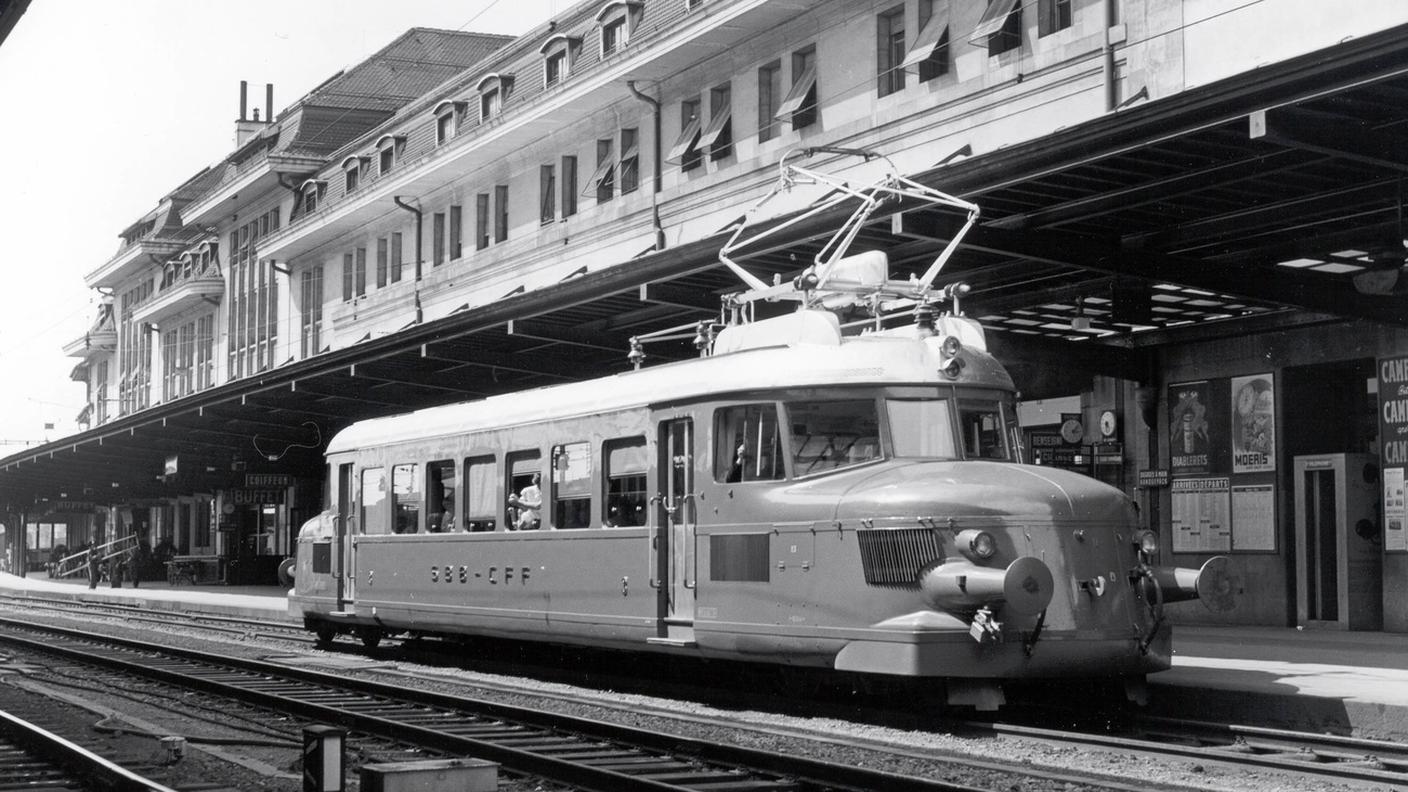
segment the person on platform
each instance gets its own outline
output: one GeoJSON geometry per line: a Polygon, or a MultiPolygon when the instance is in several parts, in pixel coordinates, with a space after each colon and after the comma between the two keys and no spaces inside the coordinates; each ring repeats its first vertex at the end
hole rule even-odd
{"type": "Polygon", "coordinates": [[[102,573],[102,561],[96,535],[87,545],[87,553],[89,584],[89,589],[96,589],[102,573]]]}

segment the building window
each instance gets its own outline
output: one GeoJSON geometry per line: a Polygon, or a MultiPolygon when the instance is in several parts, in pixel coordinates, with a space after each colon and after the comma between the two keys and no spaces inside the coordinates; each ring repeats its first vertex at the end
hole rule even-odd
{"type": "Polygon", "coordinates": [[[1011,50],[1020,46],[1021,30],[1021,7],[1017,0],[989,0],[988,5],[978,25],[970,36],[970,42],[977,43],[986,37],[989,56],[994,56],[1011,50]]]}
{"type": "Polygon", "coordinates": [[[367,281],[367,274],[366,269],[367,259],[365,247],[357,247],[353,252],[344,254],[343,259],[343,301],[347,301],[366,295],[367,281]]]}
{"type": "MultiPolygon", "coordinates": [[[[182,324],[175,328],[163,331],[163,400],[167,401],[189,395],[197,389],[197,362],[196,358],[198,321],[194,320],[182,324]]],[[[202,317],[202,321],[214,317],[202,317]]]]}
{"type": "Polygon", "coordinates": [[[556,169],[554,164],[540,165],[540,222],[545,225],[556,221],[556,192],[557,188],[555,173],[556,169]]]}
{"type": "Polygon", "coordinates": [[[326,191],[326,182],[309,178],[301,185],[302,201],[301,214],[305,216],[313,214],[318,208],[326,191]]]}
{"type": "Polygon", "coordinates": [[[544,87],[548,88],[558,84],[567,77],[576,61],[580,49],[581,39],[560,34],[556,34],[548,39],[539,50],[544,59],[544,87]]]}
{"type": "Polygon", "coordinates": [[[376,146],[379,153],[379,175],[383,176],[391,173],[397,160],[401,155],[405,140],[404,136],[383,135],[377,142],[376,146]]]}
{"type": "Polygon", "coordinates": [[[349,194],[355,191],[359,185],[361,168],[361,162],[360,158],[353,156],[345,159],[343,163],[344,177],[344,192],[349,194]]]}
{"type": "Polygon", "coordinates": [[[476,250],[486,249],[490,242],[489,230],[490,216],[490,196],[486,193],[478,193],[476,197],[476,250]]]}
{"type": "Polygon", "coordinates": [[[277,337],[278,315],[278,287],[272,262],[259,260],[257,253],[257,240],[279,229],[279,211],[277,207],[234,230],[230,234],[229,277],[230,286],[227,331],[228,377],[233,380],[273,367],[277,337]]]}
{"type": "MultiPolygon", "coordinates": [[[[215,317],[213,313],[197,319],[196,352],[196,390],[202,390],[215,386],[214,337],[214,329],[215,317]]],[[[106,363],[101,370],[106,380],[106,363]]],[[[318,309],[321,318],[321,304],[318,309]]]]}
{"type": "Polygon", "coordinates": [[[94,395],[95,409],[95,421],[98,426],[108,421],[109,412],[107,395],[108,389],[109,361],[103,360],[97,364],[94,395]]]}
{"type": "Polygon", "coordinates": [[[393,232],[390,238],[390,280],[392,283],[399,282],[402,276],[403,260],[403,235],[399,232],[393,232]]]}
{"type": "Polygon", "coordinates": [[[883,97],[903,90],[905,81],[905,73],[901,65],[906,56],[904,17],[905,9],[903,3],[877,16],[877,95],[883,97]]]}
{"type": "Polygon", "coordinates": [[[389,259],[388,240],[383,237],[376,239],[376,284],[378,288],[382,288],[386,286],[388,282],[389,259]]]}
{"type": "Polygon", "coordinates": [[[906,56],[902,66],[906,68],[918,66],[919,78],[921,82],[927,82],[949,72],[949,29],[947,12],[940,14],[935,13],[935,7],[939,0],[920,0],[918,8],[918,22],[920,30],[914,45],[906,56]]]}
{"type": "Polygon", "coordinates": [[[577,156],[562,156],[562,183],[561,187],[562,205],[562,215],[563,219],[577,214],[577,156]]]}
{"type": "Polygon", "coordinates": [[[625,195],[635,191],[639,185],[639,137],[637,128],[626,128],[621,130],[620,137],[621,156],[618,171],[618,177],[621,195],[625,195]]]}
{"type": "Polygon", "coordinates": [[[788,93],[783,99],[775,116],[779,120],[790,120],[793,130],[800,130],[816,123],[818,116],[818,98],[816,54],[815,45],[810,45],[794,52],[791,58],[793,81],[788,93]]]}
{"type": "Polygon", "coordinates": [[[497,73],[490,73],[480,80],[477,87],[480,97],[480,119],[482,123],[500,115],[511,88],[513,77],[497,73]]]}
{"type": "Polygon", "coordinates": [[[701,133],[700,100],[697,96],[682,101],[680,118],[681,132],[669,152],[668,159],[679,162],[682,171],[688,171],[698,167],[702,159],[698,146],[701,133]]]}
{"type": "Polygon", "coordinates": [[[495,211],[494,238],[495,243],[503,242],[508,239],[509,219],[509,209],[508,205],[509,195],[508,185],[496,185],[494,189],[494,207],[495,211]]]}
{"type": "Polygon", "coordinates": [[[594,189],[597,202],[602,203],[609,202],[614,194],[615,174],[614,143],[611,138],[597,140],[596,146],[597,168],[589,180],[589,189],[594,189]]]}
{"type": "Polygon", "coordinates": [[[776,137],[780,131],[777,118],[782,91],[781,60],[775,60],[758,68],[758,118],[759,122],[758,137],[760,143],[776,137]]]}
{"type": "Polygon", "coordinates": [[[323,266],[319,263],[301,273],[300,295],[302,308],[301,325],[301,358],[308,358],[321,352],[321,331],[323,307],[323,266]]]}
{"type": "Polygon", "coordinates": [[[451,140],[457,134],[459,123],[464,111],[465,103],[448,101],[439,103],[433,112],[436,117],[436,146],[443,145],[451,140]]]}
{"type": "Polygon", "coordinates": [[[708,149],[711,160],[718,160],[732,153],[731,100],[731,87],[729,82],[710,90],[710,122],[708,127],[704,129],[697,145],[700,150],[708,149]]]}
{"type": "Polygon", "coordinates": [[[603,58],[619,51],[627,45],[641,17],[642,3],[624,0],[611,0],[597,14],[597,22],[600,28],[600,51],[603,58]]]}
{"type": "Polygon", "coordinates": [[[118,297],[117,356],[117,414],[124,416],[151,407],[152,351],[151,324],[133,319],[131,314],[149,300],[156,289],[149,278],[118,297]]]}
{"type": "Polygon", "coordinates": [[[462,257],[462,208],[458,205],[451,205],[448,211],[449,233],[449,256],[452,261],[462,257]]]}
{"type": "Polygon", "coordinates": [[[432,225],[432,264],[437,267],[444,263],[445,255],[445,240],[446,218],[444,213],[434,213],[432,225]]]}
{"type": "Polygon", "coordinates": [[[1038,36],[1045,36],[1072,26],[1072,17],[1071,0],[1038,0],[1038,36]]]}

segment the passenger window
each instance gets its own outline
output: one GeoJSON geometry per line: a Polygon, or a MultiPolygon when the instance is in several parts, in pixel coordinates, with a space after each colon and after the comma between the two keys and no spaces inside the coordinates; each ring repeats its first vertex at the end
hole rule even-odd
{"type": "Polygon", "coordinates": [[[646,494],[647,449],[645,437],[609,440],[603,444],[604,478],[606,491],[602,518],[604,527],[628,527],[644,525],[648,498],[646,494]]]}
{"type": "Polygon", "coordinates": [[[794,475],[801,476],[830,470],[880,458],[878,415],[874,398],[838,401],[790,402],[784,404],[790,430],[794,475]]]}
{"type": "Polygon", "coordinates": [[[455,498],[457,483],[454,460],[439,460],[427,463],[426,494],[427,525],[429,532],[450,532],[454,530],[455,498]]]}
{"type": "Polygon", "coordinates": [[[493,456],[467,458],[465,462],[465,515],[464,524],[465,530],[472,532],[494,531],[497,523],[496,516],[498,499],[497,488],[496,461],[493,456]]]}
{"type": "Polygon", "coordinates": [[[360,532],[366,534],[383,534],[388,532],[388,513],[386,507],[386,480],[383,468],[366,468],[361,471],[361,484],[359,518],[360,522],[360,532]]]}
{"type": "Polygon", "coordinates": [[[784,477],[781,442],[775,404],[742,405],[718,409],[715,414],[715,478],[721,482],[744,482],[764,480],[778,480],[784,477]]]}
{"type": "Polygon", "coordinates": [[[561,529],[588,528],[591,521],[591,491],[592,459],[590,442],[578,442],[555,446],[552,451],[553,527],[561,529]]]}
{"type": "Polygon", "coordinates": [[[397,534],[418,532],[422,495],[417,477],[418,464],[398,464],[393,467],[392,509],[394,516],[393,530],[397,534]]]}
{"type": "Polygon", "coordinates": [[[885,403],[894,453],[898,457],[956,458],[957,451],[953,433],[950,403],[943,399],[887,399],[885,403]]]}
{"type": "Polygon", "coordinates": [[[985,459],[1006,460],[1010,459],[1003,423],[998,403],[992,402],[977,402],[959,401],[959,417],[965,457],[972,459],[985,459]]]}
{"type": "Polygon", "coordinates": [[[509,530],[537,530],[541,525],[541,512],[542,504],[540,455],[538,451],[512,453],[508,455],[508,468],[506,524],[509,530]]]}

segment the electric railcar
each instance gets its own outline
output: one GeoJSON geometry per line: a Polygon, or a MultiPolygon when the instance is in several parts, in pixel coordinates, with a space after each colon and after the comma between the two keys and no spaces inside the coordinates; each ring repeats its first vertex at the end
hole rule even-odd
{"type": "Polygon", "coordinates": [[[349,632],[371,646],[393,633],[478,635],[942,680],[950,703],[992,708],[1004,702],[1003,681],[1038,678],[1122,678],[1137,698],[1145,675],[1170,667],[1171,640],[1162,605],[1195,597],[1220,610],[1233,605],[1225,558],[1215,558],[1198,570],[1155,566],[1158,542],[1123,492],[1081,474],[1023,463],[1013,381],[987,349],[983,329],[957,310],[962,288],[929,289],[939,268],[977,216],[977,207],[894,176],[861,191],[786,162],[780,190],[806,179],[833,189],[819,210],[856,198],[862,207],[796,282],[768,285],[728,258],[741,244],[742,225],[719,257],[752,288],[726,300],[730,320],[697,329],[707,356],[592,380],[359,422],[335,435],[327,450],[332,508],[301,528],[290,606],[324,642],[349,632]],[[892,281],[883,252],[845,256],[846,246],[877,205],[891,199],[968,211],[968,220],[922,278],[892,281]],[[859,335],[844,332],[834,308],[870,309],[874,325],[859,335]],[[762,321],[743,321],[761,301],[798,300],[798,311],[762,321]],[[881,314],[897,305],[915,308],[913,325],[886,328],[881,314]],[[951,300],[954,310],[937,315],[935,303],[951,300]]]}
{"type": "Polygon", "coordinates": [[[1160,621],[1161,603],[1208,594],[1227,598],[1221,560],[1194,571],[1150,566],[1157,543],[1122,492],[1081,474],[1021,463],[1013,383],[984,347],[981,329],[964,317],[939,316],[934,325],[845,337],[833,313],[806,310],[721,331],[713,356],[593,380],[360,422],[337,434],[327,451],[335,510],[303,526],[291,605],[323,640],[351,631],[373,646],[385,634],[408,632],[484,635],[945,679],[951,702],[995,706],[1006,678],[1119,676],[1134,680],[1170,666],[1169,628],[1160,621]],[[536,510],[524,505],[536,478],[542,499],[536,510]]]}

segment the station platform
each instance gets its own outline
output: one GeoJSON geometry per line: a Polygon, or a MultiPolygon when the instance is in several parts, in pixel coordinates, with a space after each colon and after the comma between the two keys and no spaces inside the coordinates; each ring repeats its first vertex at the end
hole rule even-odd
{"type": "MultiPolygon", "coordinates": [[[[1305,730],[1369,739],[1408,742],[1408,634],[1236,626],[1174,625],[1174,668],[1149,677],[1150,703],[1148,714],[1227,724],[1238,724],[1305,730]]],[[[286,590],[275,586],[173,585],[166,582],[143,582],[140,588],[87,587],[86,581],[49,580],[41,573],[23,578],[0,572],[0,590],[21,591],[32,596],[112,602],[160,610],[192,611],[237,617],[294,621],[287,611],[286,590]]]]}

